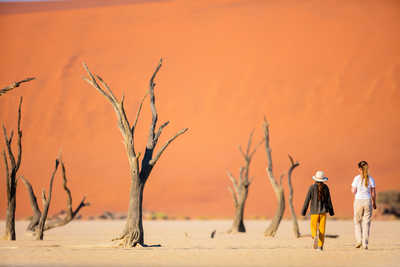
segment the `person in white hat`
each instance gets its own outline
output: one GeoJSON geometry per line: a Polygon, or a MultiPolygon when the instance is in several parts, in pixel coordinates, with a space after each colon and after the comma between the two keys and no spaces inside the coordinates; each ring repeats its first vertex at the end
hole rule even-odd
{"type": "Polygon", "coordinates": [[[314,241],[313,248],[321,251],[323,250],[325,234],[326,218],[326,213],[329,213],[332,217],[334,214],[334,210],[332,204],[330,193],[328,186],[324,183],[329,179],[325,176],[323,171],[317,171],[315,175],[312,178],[315,182],[309,189],[301,212],[304,217],[308,209],[310,203],[311,223],[311,234],[314,241]],[[319,234],[317,236],[317,230],[319,230],[319,234]]]}

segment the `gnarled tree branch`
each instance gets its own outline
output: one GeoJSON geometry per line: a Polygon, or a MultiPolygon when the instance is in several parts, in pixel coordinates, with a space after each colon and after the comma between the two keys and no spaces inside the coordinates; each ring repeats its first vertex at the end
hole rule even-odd
{"type": "Polygon", "coordinates": [[[293,158],[289,155],[288,156],[291,164],[288,172],[288,176],[289,194],[289,205],[292,217],[293,223],[293,229],[295,237],[298,238],[300,237],[299,225],[298,224],[297,219],[294,208],[293,201],[293,194],[292,177],[292,173],[294,169],[300,165],[299,162],[294,162],[293,158]]]}
{"type": "Polygon", "coordinates": [[[0,90],[0,96],[12,90],[17,87],[18,87],[23,83],[28,82],[35,79],[34,77],[30,77],[28,78],[27,78],[23,80],[15,82],[12,84],[1,89],[0,90]]]}
{"type": "Polygon", "coordinates": [[[134,131],[137,125],[138,120],[140,115],[144,100],[145,100],[148,94],[148,92],[147,92],[142,99],[139,105],[136,115],[136,117],[131,129],[132,134],[134,134],[134,131]]]}
{"type": "Polygon", "coordinates": [[[36,239],[39,240],[43,240],[43,234],[46,221],[50,204],[52,196],[52,191],[54,178],[58,168],[59,162],[57,158],[55,162],[55,167],[50,180],[48,198],[46,198],[45,188],[44,190],[43,188],[42,195],[43,207],[43,211],[40,218],[39,223],[36,229],[36,239]]]}
{"type": "Polygon", "coordinates": [[[26,187],[27,188],[30,199],[31,206],[33,211],[33,215],[28,226],[26,230],[29,231],[35,231],[35,229],[39,223],[41,217],[41,213],[40,208],[39,208],[37,203],[37,199],[31,184],[25,177],[21,176],[20,179],[22,180],[26,187]]]}
{"type": "MultiPolygon", "coordinates": [[[[67,209],[66,207],[67,215],[62,219],[46,220],[43,230],[43,232],[54,228],[63,226],[67,224],[73,220],[82,208],[90,205],[90,203],[84,201],[87,199],[84,196],[80,203],[74,211],[72,208],[72,195],[70,190],[67,185],[67,181],[66,170],[64,163],[60,157],[58,160],[61,165],[62,174],[63,182],[63,187],[67,195],[67,209]]],[[[31,184],[26,178],[20,177],[26,186],[30,199],[32,209],[34,213],[28,226],[26,230],[35,232],[39,224],[40,219],[42,214],[39,207],[38,208],[37,199],[31,184]]]]}
{"type": "Polygon", "coordinates": [[[72,209],[72,195],[70,190],[67,186],[67,179],[65,166],[63,161],[60,158],[63,181],[63,187],[67,195],[67,208],[66,210],[67,214],[65,218],[61,220],[57,220],[49,221],[45,226],[44,230],[48,230],[57,227],[63,226],[67,224],[73,220],[79,212],[81,208],[91,205],[89,204],[91,203],[85,202],[86,198],[85,195],[75,210],[72,209]]]}
{"type": "Polygon", "coordinates": [[[264,121],[263,125],[265,140],[265,146],[267,157],[267,168],[266,168],[268,176],[274,191],[278,200],[278,208],[273,219],[271,223],[264,233],[265,236],[275,236],[284,213],[285,207],[285,199],[282,184],[283,175],[281,175],[279,185],[276,180],[273,173],[273,168],[271,151],[270,144],[269,126],[268,122],[264,116],[264,121]]]}
{"type": "Polygon", "coordinates": [[[161,148],[154,158],[150,161],[150,165],[154,166],[157,162],[161,156],[162,154],[168,146],[171,143],[178,137],[183,134],[189,129],[187,128],[185,128],[181,130],[168,140],[161,148]]]}

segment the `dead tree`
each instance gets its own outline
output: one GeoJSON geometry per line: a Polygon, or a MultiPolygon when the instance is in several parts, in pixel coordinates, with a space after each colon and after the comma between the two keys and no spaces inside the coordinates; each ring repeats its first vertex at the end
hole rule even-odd
{"type": "Polygon", "coordinates": [[[295,237],[299,239],[300,235],[299,227],[297,219],[294,208],[293,201],[293,188],[291,180],[293,170],[300,165],[299,162],[294,162],[293,158],[289,155],[288,154],[291,165],[288,172],[288,176],[289,194],[289,205],[291,213],[293,224],[293,229],[295,237]]]}
{"type": "Polygon", "coordinates": [[[23,98],[21,97],[19,103],[17,125],[17,153],[16,158],[12,149],[12,144],[14,133],[12,130],[9,137],[6,128],[3,124],[3,131],[7,152],[7,154],[3,149],[3,155],[5,167],[6,175],[7,201],[6,222],[5,234],[3,239],[8,240],[16,240],[15,225],[16,198],[17,178],[17,174],[21,164],[22,154],[22,146],[21,142],[22,136],[22,132],[20,127],[21,121],[21,107],[23,98]],[[10,163],[9,165],[8,160],[10,163]]]}
{"type": "Polygon", "coordinates": [[[41,217],[41,212],[39,208],[37,203],[37,199],[33,190],[32,186],[28,180],[26,180],[22,175],[20,178],[24,183],[27,188],[30,197],[30,201],[33,212],[29,225],[27,226],[27,230],[34,232],[38,224],[41,217]]]}
{"type": "Polygon", "coordinates": [[[39,240],[43,240],[43,234],[46,221],[50,204],[52,195],[52,190],[54,178],[58,168],[59,163],[59,159],[56,159],[54,171],[53,172],[50,180],[48,197],[46,199],[46,193],[44,188],[42,192],[43,211],[40,218],[39,223],[36,229],[36,239],[39,240]]]}
{"type": "Polygon", "coordinates": [[[0,89],[0,96],[13,89],[20,86],[21,83],[28,82],[35,79],[34,77],[29,77],[31,78],[27,78],[23,80],[16,82],[15,82],[12,84],[4,88],[0,89]]]}
{"type": "Polygon", "coordinates": [[[282,180],[284,176],[283,173],[280,177],[279,184],[274,176],[273,172],[273,168],[271,150],[269,142],[269,125],[265,117],[264,119],[263,127],[264,129],[265,143],[268,163],[267,172],[269,179],[274,191],[278,201],[278,208],[272,221],[266,230],[264,234],[266,236],[275,236],[283,216],[285,209],[285,201],[284,192],[282,184],[282,180]]]}
{"type": "MultiPolygon", "coordinates": [[[[67,204],[66,215],[63,219],[59,219],[46,221],[43,231],[49,230],[53,228],[63,226],[67,224],[72,221],[83,207],[91,205],[89,204],[91,203],[85,202],[86,198],[85,195],[75,210],[72,209],[72,195],[70,190],[67,186],[67,180],[66,171],[64,163],[60,157],[59,161],[60,161],[63,179],[63,187],[67,195],[67,204]]],[[[38,227],[40,218],[42,214],[38,206],[36,197],[32,186],[28,180],[23,177],[20,177],[24,183],[28,191],[30,199],[31,206],[33,211],[33,215],[29,224],[26,230],[29,231],[36,232],[36,228],[38,227]]]]}
{"type": "Polygon", "coordinates": [[[159,140],[159,138],[163,130],[169,123],[169,120],[163,124],[156,130],[158,116],[156,108],[154,91],[155,85],[154,80],[162,65],[162,59],[159,63],[150,79],[149,89],[148,93],[150,97],[150,106],[152,114],[152,120],[150,126],[146,148],[140,166],[139,161],[141,154],[136,152],[134,145],[135,130],[143,103],[147,95],[142,99],[132,126],[126,115],[124,108],[124,95],[119,101],[108,85],[103,80],[99,75],[94,76],[84,63],[84,67],[90,77],[84,79],[91,85],[109,101],[115,111],[120,131],[123,137],[126,151],[130,168],[131,183],[130,190],[130,196],[127,221],[124,229],[121,235],[113,240],[122,240],[121,246],[126,247],[134,247],[138,245],[144,246],[144,235],[142,217],[143,190],[146,182],[149,177],[152,170],[159,159],[169,144],[175,140],[179,136],[186,132],[189,129],[185,128],[178,132],[163,145],[157,153],[154,151],[159,140]]]}
{"type": "Polygon", "coordinates": [[[249,167],[253,156],[257,149],[262,143],[264,139],[251,151],[251,147],[253,132],[251,132],[248,142],[246,151],[245,153],[239,145],[239,150],[244,158],[245,162],[244,166],[240,168],[239,178],[237,181],[235,178],[229,171],[227,173],[232,182],[232,187],[228,187],[233,197],[235,208],[235,217],[231,228],[228,233],[246,232],[245,226],[243,222],[244,212],[245,203],[247,198],[248,192],[248,188],[253,180],[249,178],[249,167]]]}

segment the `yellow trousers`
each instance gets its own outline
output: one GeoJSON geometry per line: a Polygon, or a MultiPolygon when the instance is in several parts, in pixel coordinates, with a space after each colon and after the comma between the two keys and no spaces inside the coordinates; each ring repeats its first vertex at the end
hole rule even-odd
{"type": "Polygon", "coordinates": [[[326,213],[321,213],[323,214],[311,214],[311,233],[313,240],[317,234],[317,229],[319,229],[318,243],[318,247],[323,247],[324,243],[325,234],[326,218],[326,213]]]}

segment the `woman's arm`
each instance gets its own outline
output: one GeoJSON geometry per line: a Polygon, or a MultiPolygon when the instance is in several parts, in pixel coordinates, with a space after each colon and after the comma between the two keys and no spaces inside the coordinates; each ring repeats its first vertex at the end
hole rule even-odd
{"type": "Polygon", "coordinates": [[[357,187],[352,186],[351,190],[353,194],[356,194],[357,192],[357,187]]]}
{"type": "Polygon", "coordinates": [[[351,192],[354,194],[358,193],[357,192],[357,183],[358,185],[357,178],[359,177],[355,177],[353,180],[352,184],[351,185],[351,192]]]}
{"type": "Polygon", "coordinates": [[[376,209],[376,190],[374,186],[372,189],[371,187],[371,196],[373,208],[376,209]]]}

